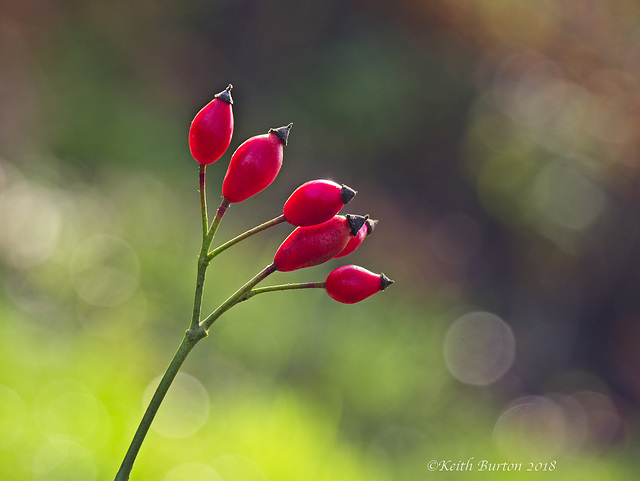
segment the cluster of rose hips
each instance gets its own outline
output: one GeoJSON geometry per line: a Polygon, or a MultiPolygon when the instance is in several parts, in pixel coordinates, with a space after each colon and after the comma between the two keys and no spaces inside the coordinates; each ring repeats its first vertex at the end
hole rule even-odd
{"type": "MultiPolygon", "coordinates": [[[[297,228],[283,241],[267,271],[291,271],[320,264],[333,258],[342,257],[354,251],[373,230],[376,222],[366,216],[337,214],[356,194],[356,190],[329,180],[314,180],[305,183],[296,189],[284,204],[283,214],[269,223],[269,226],[285,221],[297,228]]],[[[220,207],[226,209],[229,204],[242,202],[263,190],[273,182],[281,168],[283,160],[283,149],[287,143],[292,124],[271,130],[266,134],[252,137],[242,143],[232,155],[222,186],[223,201],[220,207]]],[[[229,147],[234,128],[231,89],[230,85],[197,113],[191,125],[189,133],[189,144],[192,156],[201,166],[201,182],[204,175],[204,167],[218,160],[229,147]]],[[[324,287],[329,296],[342,303],[356,303],[386,288],[393,282],[383,274],[375,274],[359,266],[345,265],[334,270],[328,275],[324,283],[316,283],[312,287],[324,287]]]]}
{"type": "Polygon", "coordinates": [[[222,186],[222,200],[211,225],[207,218],[205,183],[206,166],[218,160],[229,147],[234,127],[231,91],[230,85],[196,114],[190,127],[189,144],[192,155],[199,164],[200,198],[202,213],[203,240],[199,257],[193,314],[190,326],[150,401],[116,476],[116,481],[127,481],[137,455],[158,409],[183,362],[195,344],[205,337],[213,322],[233,306],[259,293],[300,288],[323,288],[334,300],[349,304],[359,302],[384,289],[393,282],[383,274],[376,274],[356,265],[346,265],[333,270],[323,282],[294,283],[256,288],[257,284],[273,272],[280,271],[286,272],[317,265],[353,252],[373,230],[376,222],[366,216],[337,214],[356,194],[355,190],[328,180],[314,180],[303,184],[294,191],[285,203],[281,215],[250,230],[210,251],[211,244],[224,214],[231,203],[239,203],[260,192],[272,183],[282,167],[283,153],[292,125],[270,130],[267,134],[255,136],[242,143],[232,155],[222,186]],[[200,319],[205,272],[211,260],[225,250],[243,239],[285,221],[296,227],[279,247],[271,263],[228,298],[204,320],[200,319]]]}

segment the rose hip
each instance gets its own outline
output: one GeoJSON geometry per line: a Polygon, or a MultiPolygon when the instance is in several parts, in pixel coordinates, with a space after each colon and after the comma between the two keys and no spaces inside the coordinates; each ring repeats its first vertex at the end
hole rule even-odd
{"type": "Polygon", "coordinates": [[[283,147],[287,145],[287,141],[292,124],[276,129],[270,129],[268,133],[250,138],[240,145],[232,156],[227,172],[223,181],[222,192],[224,197],[233,203],[241,202],[263,190],[272,183],[280,170],[283,159],[283,147]]]}
{"type": "Polygon", "coordinates": [[[307,226],[319,224],[330,219],[340,211],[344,205],[351,201],[357,192],[344,184],[341,185],[329,180],[313,180],[303,184],[295,190],[284,204],[283,213],[286,220],[291,224],[297,226],[307,226]]]}
{"type": "Polygon", "coordinates": [[[358,232],[357,235],[349,239],[349,241],[343,250],[339,254],[334,257],[338,258],[343,257],[351,253],[359,247],[362,243],[364,239],[372,233],[378,221],[377,220],[367,219],[366,223],[364,224],[358,232]]]}
{"type": "Polygon", "coordinates": [[[383,274],[375,274],[361,267],[353,265],[345,265],[334,270],[327,276],[325,289],[330,297],[339,302],[349,304],[357,303],[386,288],[394,282],[383,274]]]}
{"type": "Polygon", "coordinates": [[[283,242],[274,256],[274,263],[278,271],[291,271],[320,264],[325,262],[332,258],[344,249],[350,237],[356,235],[366,221],[367,217],[352,215],[336,216],[325,222],[318,225],[297,227],[283,242]]]}
{"type": "Polygon", "coordinates": [[[230,83],[225,90],[215,95],[215,98],[197,113],[191,124],[189,132],[189,144],[192,155],[197,162],[204,165],[211,164],[220,158],[228,148],[232,137],[234,126],[234,120],[232,108],[233,101],[231,95],[232,86],[230,83]]]}

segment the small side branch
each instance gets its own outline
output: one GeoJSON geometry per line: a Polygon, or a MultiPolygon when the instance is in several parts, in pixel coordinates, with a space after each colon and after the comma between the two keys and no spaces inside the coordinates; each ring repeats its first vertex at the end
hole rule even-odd
{"type": "Polygon", "coordinates": [[[277,225],[286,221],[284,214],[279,216],[253,228],[239,235],[216,248],[209,253],[207,257],[208,261],[210,261],[222,252],[243,240],[253,235],[263,231],[273,226],[277,225]]]}
{"type": "Polygon", "coordinates": [[[261,287],[262,288],[255,288],[248,292],[241,300],[242,301],[247,300],[254,296],[258,294],[270,292],[280,291],[301,289],[316,288],[326,288],[326,281],[321,282],[290,283],[285,284],[261,287]]]}
{"type": "Polygon", "coordinates": [[[256,285],[276,270],[275,264],[272,263],[266,267],[233,294],[205,319],[200,323],[200,327],[204,328],[205,332],[209,330],[211,326],[219,317],[236,304],[243,300],[243,297],[256,285]]]}

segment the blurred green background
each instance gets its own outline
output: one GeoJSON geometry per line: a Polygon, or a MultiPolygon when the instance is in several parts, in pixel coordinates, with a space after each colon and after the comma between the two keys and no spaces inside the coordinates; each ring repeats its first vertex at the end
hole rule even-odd
{"type": "MultiPolygon", "coordinates": [[[[298,185],[312,178],[332,178],[360,191],[348,209],[381,220],[373,236],[347,260],[394,278],[392,288],[354,306],[339,305],[317,290],[262,295],[228,312],[189,356],[139,455],[131,479],[221,481],[503,479],[624,480],[637,477],[640,392],[640,274],[638,173],[640,153],[640,5],[633,0],[589,1],[442,0],[283,2],[178,0],[109,1],[0,1],[0,478],[7,481],[113,479],[150,395],[189,323],[200,231],[196,165],[185,141],[192,116],[229,82],[234,84],[236,129],[229,153],[207,170],[210,207],[215,207],[229,155],[246,138],[294,121],[282,172],[269,189],[229,210],[217,237],[221,242],[280,213],[282,203],[298,185]],[[430,471],[429,461],[455,463],[473,458],[473,472],[430,471]],[[480,461],[522,463],[522,472],[478,472],[480,461]]],[[[281,225],[217,257],[207,277],[204,308],[207,312],[267,264],[289,229],[281,225]]],[[[336,263],[272,277],[273,282],[323,279],[336,263]]]]}

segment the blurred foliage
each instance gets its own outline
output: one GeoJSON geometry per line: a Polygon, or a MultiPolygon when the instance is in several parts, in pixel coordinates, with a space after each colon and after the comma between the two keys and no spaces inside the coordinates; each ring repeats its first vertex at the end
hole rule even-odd
{"type": "MultiPolygon", "coordinates": [[[[540,474],[568,480],[633,479],[637,470],[640,345],[638,167],[639,48],[636,41],[640,10],[633,0],[540,2],[462,0],[314,2],[198,1],[50,1],[0,2],[0,461],[0,477],[7,480],[104,479],[114,476],[155,383],[177,346],[190,315],[200,223],[195,166],[186,146],[187,127],[197,110],[229,82],[234,84],[236,128],[231,150],[248,137],[294,121],[282,172],[273,186],[254,199],[231,207],[218,235],[221,241],[276,215],[291,190],[310,178],[331,177],[360,190],[349,211],[368,213],[381,221],[374,234],[349,260],[397,280],[391,289],[356,306],[337,305],[321,292],[285,292],[256,297],[225,314],[189,358],[141,451],[131,479],[200,480],[450,479],[458,474],[428,471],[429,460],[537,463],[557,461],[555,472],[540,474]]],[[[288,228],[280,226],[217,257],[206,283],[205,310],[210,310],[269,261],[288,228]]],[[[208,170],[209,204],[215,208],[229,153],[208,170]]],[[[274,277],[273,281],[321,280],[334,264],[274,277]]],[[[531,478],[532,472],[510,473],[508,479],[531,478]]]]}

